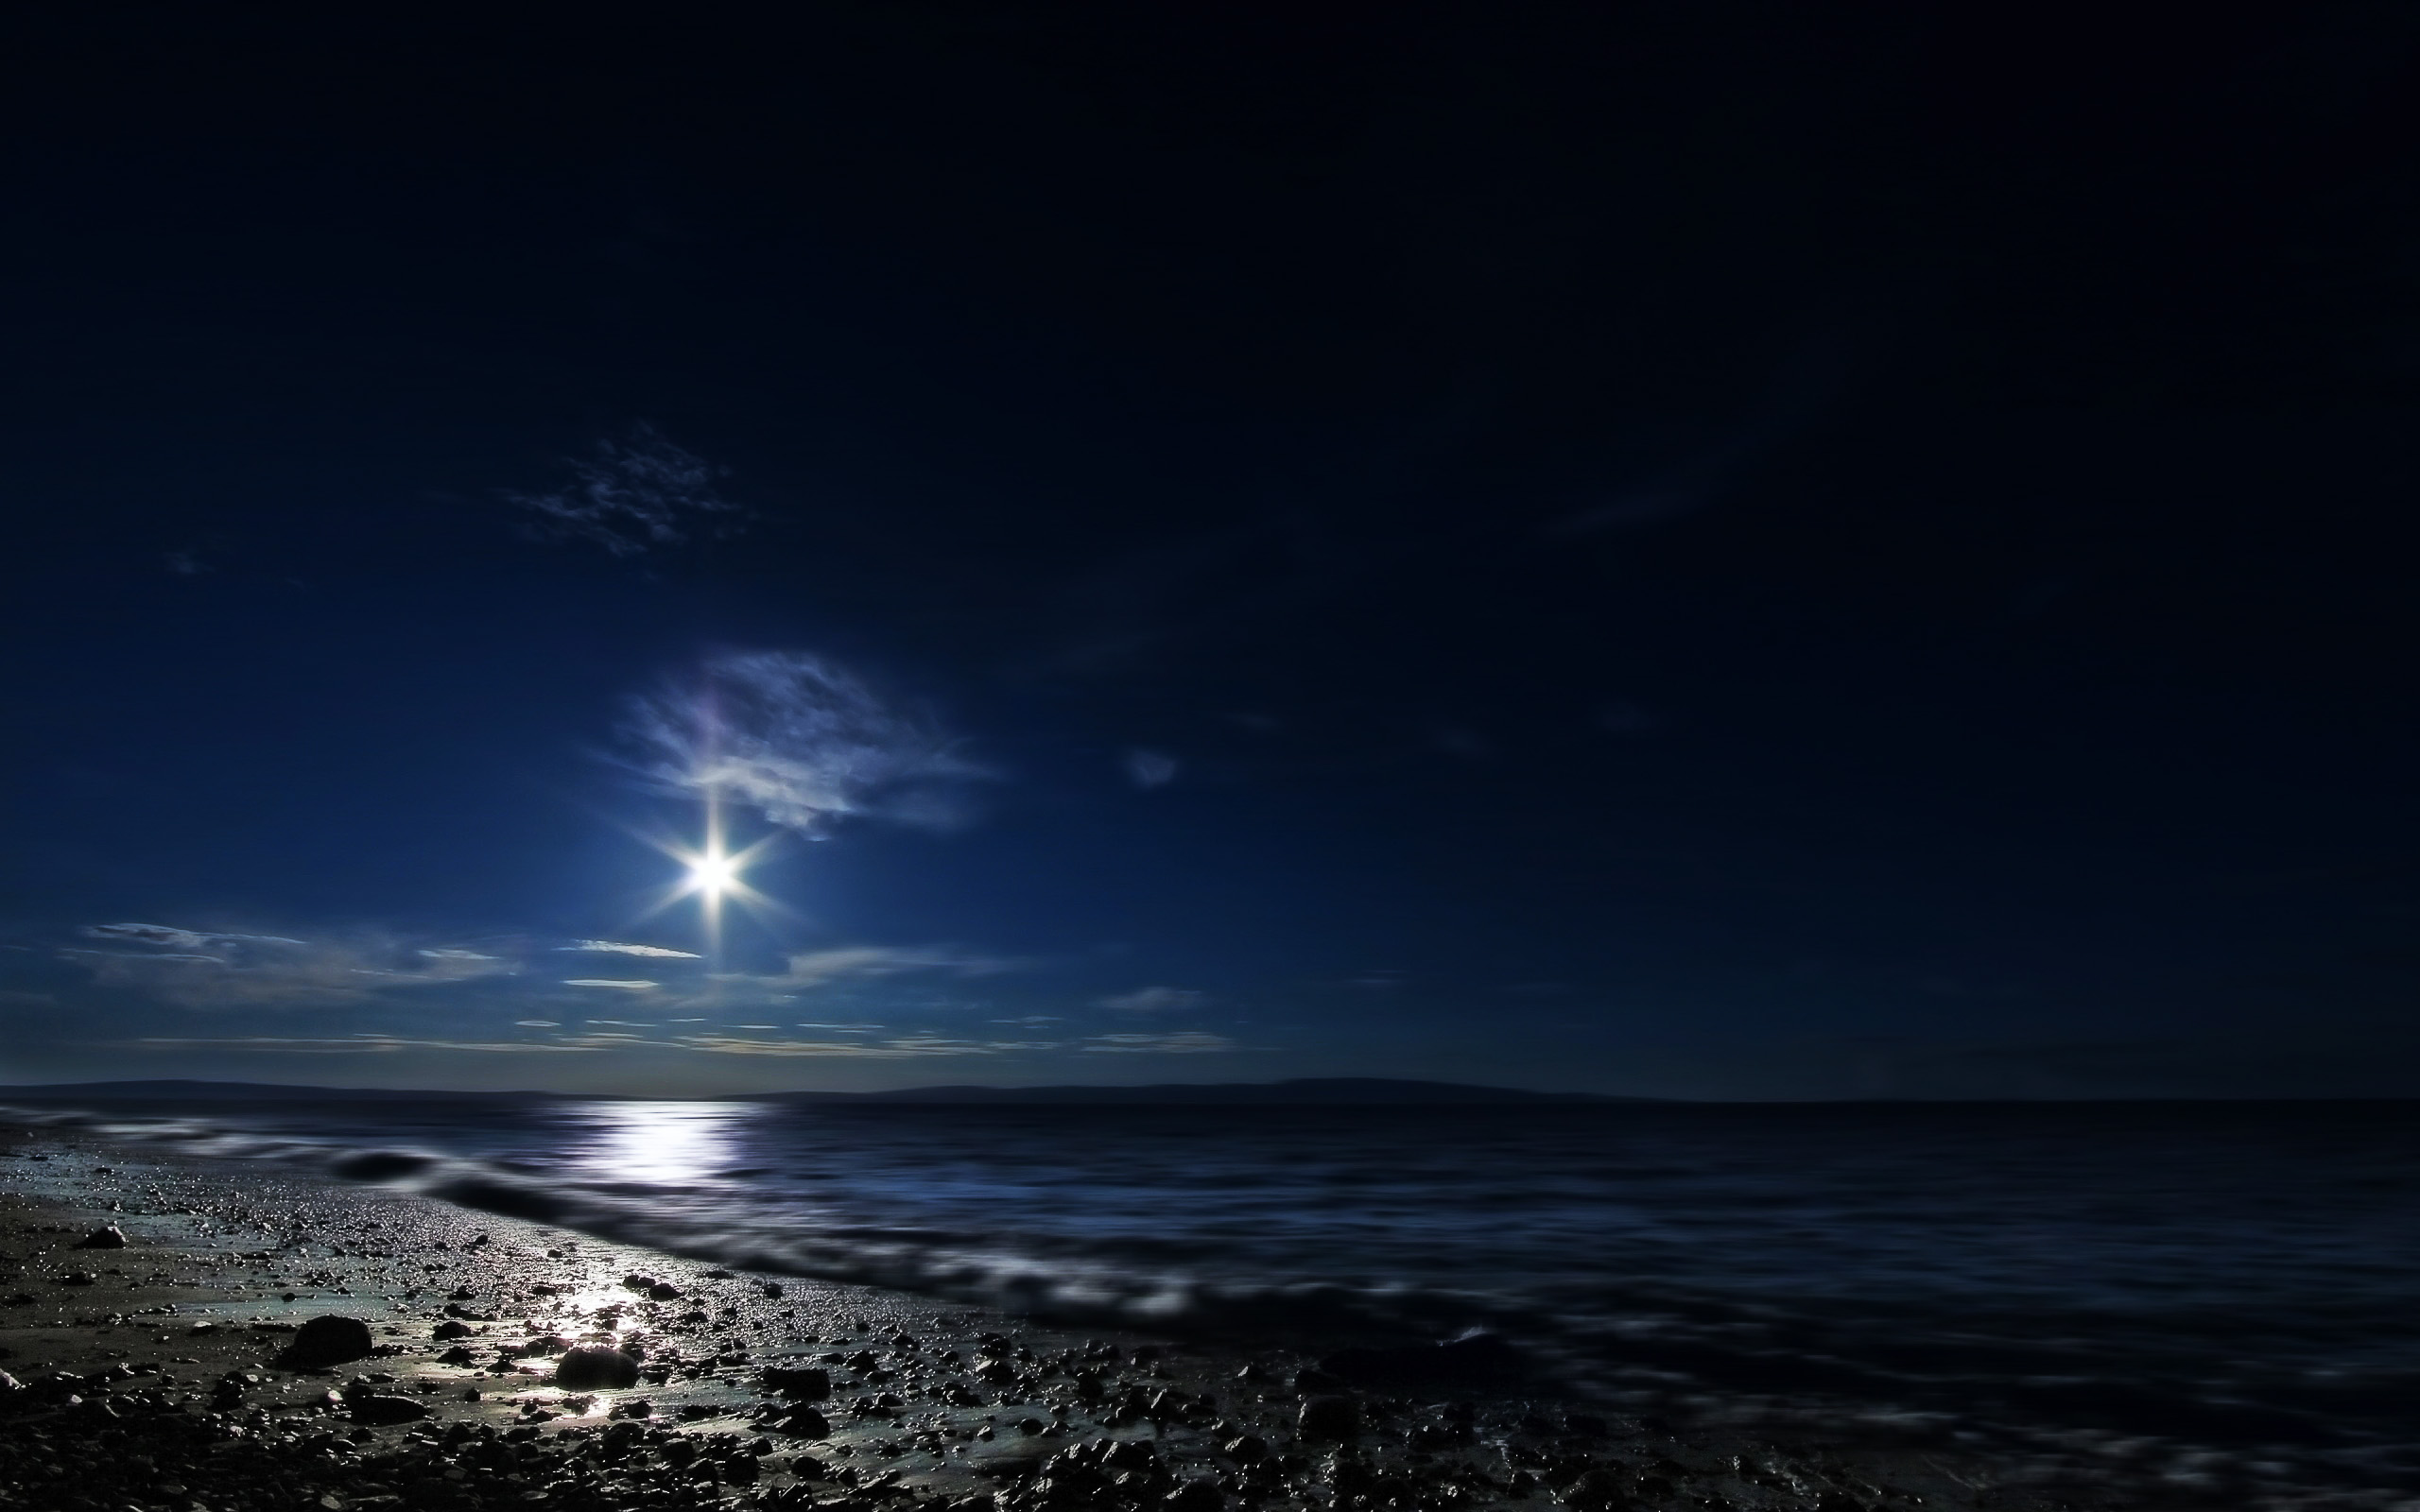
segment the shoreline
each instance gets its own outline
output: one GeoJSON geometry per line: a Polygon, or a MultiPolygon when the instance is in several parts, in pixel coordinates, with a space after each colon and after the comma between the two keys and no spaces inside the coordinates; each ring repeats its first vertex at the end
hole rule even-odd
{"type": "Polygon", "coordinates": [[[1131,1328],[1056,1326],[982,1307],[852,1284],[748,1272],[378,1186],[107,1139],[81,1128],[9,1126],[0,1133],[0,1365],[20,1386],[0,1388],[0,1507],[229,1512],[275,1507],[823,1507],[849,1512],[946,1506],[960,1512],[1167,1505],[1182,1511],[1495,1507],[2014,1508],[2188,1505],[2204,1498],[2031,1469],[1937,1438],[1915,1444],[1709,1421],[1675,1424],[1574,1399],[1488,1343],[1409,1350],[1326,1340],[1165,1335],[1131,1328]],[[360,1319],[375,1352],[314,1370],[276,1363],[303,1322],[327,1314],[360,1319]],[[635,1355],[642,1377],[633,1386],[566,1388],[552,1379],[565,1349],[613,1344],[635,1355]],[[73,1247],[108,1225],[123,1230],[125,1248],[73,1247]]]}

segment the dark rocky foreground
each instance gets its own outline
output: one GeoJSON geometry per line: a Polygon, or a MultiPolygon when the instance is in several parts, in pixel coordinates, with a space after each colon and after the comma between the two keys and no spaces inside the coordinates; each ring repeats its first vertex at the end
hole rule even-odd
{"type": "Polygon", "coordinates": [[[2029,1482],[1952,1447],[1767,1435],[1610,1414],[1566,1399],[1511,1348],[1486,1340],[1423,1346],[1084,1335],[864,1289],[736,1273],[367,1187],[326,1187],[272,1168],[177,1159],[47,1136],[20,1138],[0,1171],[0,1507],[197,1512],[259,1509],[809,1507],[838,1512],[1073,1512],[1073,1508],[1349,1512],[1497,1506],[1851,1509],[2111,1505],[2116,1485],[2029,1482]]]}

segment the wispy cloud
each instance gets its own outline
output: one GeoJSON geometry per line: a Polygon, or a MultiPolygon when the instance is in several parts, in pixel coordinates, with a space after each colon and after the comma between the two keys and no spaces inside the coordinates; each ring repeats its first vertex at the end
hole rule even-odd
{"type": "Polygon", "coordinates": [[[629,991],[643,991],[654,989],[661,985],[656,982],[645,979],[614,979],[582,978],[579,979],[564,979],[562,985],[580,988],[615,989],[629,991]]]}
{"type": "MultiPolygon", "coordinates": [[[[297,947],[306,942],[279,936],[195,931],[173,926],[146,923],[123,922],[84,926],[79,932],[83,936],[117,943],[178,952],[199,958],[211,952],[239,952],[254,946],[297,947]]],[[[208,955],[216,960],[221,955],[208,955]]]]}
{"type": "Polygon", "coordinates": [[[1085,1052],[1132,1054],[1202,1054],[1230,1052],[1238,1048],[1236,1042],[1222,1036],[1201,1032],[1180,1032],[1165,1034],[1126,1033],[1098,1036],[1086,1040],[1081,1047],[1085,1052]]]}
{"type": "Polygon", "coordinates": [[[892,707],[854,676],[824,659],[795,650],[726,653],[710,661],[697,684],[665,689],[632,699],[624,731],[642,753],[642,773],[673,793],[715,792],[791,831],[810,834],[845,816],[869,816],[931,829],[951,829],[968,822],[963,785],[993,774],[960,757],[930,719],[892,707]]]}
{"type": "Polygon", "coordinates": [[[591,939],[555,948],[560,952],[615,954],[649,958],[702,959],[700,954],[651,945],[591,939]]]}
{"type": "Polygon", "coordinates": [[[710,1054],[809,1058],[900,1059],[930,1057],[991,1057],[1028,1050],[1057,1048],[1051,1042],[978,1040],[925,1035],[908,1036],[875,1042],[748,1039],[734,1035],[683,1036],[679,1042],[689,1049],[710,1054]]]}
{"type": "Polygon", "coordinates": [[[1127,751],[1124,760],[1125,769],[1131,781],[1138,787],[1149,790],[1164,786],[1174,781],[1179,772],[1181,764],[1175,756],[1155,750],[1137,748],[1127,751]]]}
{"type": "Polygon", "coordinates": [[[130,1042],[136,1048],[153,1050],[213,1048],[291,1054],[388,1054],[407,1050],[430,1050],[487,1053],[572,1053],[596,1048],[559,1040],[541,1041],[476,1041],[414,1039],[366,1034],[346,1038],[239,1037],[230,1038],[144,1038],[130,1042]]]}
{"type": "Polygon", "coordinates": [[[507,491],[503,497],[536,515],[541,534],[591,541],[616,557],[633,556],[654,548],[676,545],[700,535],[716,538],[736,534],[749,522],[749,511],[717,494],[715,483],[729,472],[670,442],[648,424],[633,425],[626,439],[600,439],[589,457],[566,459],[572,480],[561,488],[538,492],[507,491]]]}
{"type": "Polygon", "coordinates": [[[1017,962],[978,954],[947,946],[897,947],[851,946],[797,954],[788,957],[786,971],[778,976],[750,978],[755,984],[797,989],[812,988],[845,979],[887,976],[914,971],[939,971],[960,977],[985,976],[1014,970],[1017,962]]]}
{"type": "Polygon", "coordinates": [[[1096,999],[1097,1006],[1123,1012],[1151,1013],[1174,1011],[1197,1007],[1208,1001],[1208,994],[1200,991],[1161,986],[1149,986],[1131,992],[1096,999]]]}
{"type": "Polygon", "coordinates": [[[62,948],[58,954],[90,970],[96,985],[132,990],[176,1005],[203,1008],[337,1006],[368,1002],[386,990],[459,984],[508,975],[519,970],[514,962],[486,954],[453,948],[415,948],[376,933],[360,933],[339,939],[305,940],[278,935],[197,931],[169,925],[119,923],[84,926],[78,933],[109,948],[62,948]]]}

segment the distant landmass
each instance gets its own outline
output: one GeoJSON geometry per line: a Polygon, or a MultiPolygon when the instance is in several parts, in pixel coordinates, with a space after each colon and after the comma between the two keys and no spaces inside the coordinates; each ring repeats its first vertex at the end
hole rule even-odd
{"type": "Polygon", "coordinates": [[[443,1099],[510,1100],[557,1097],[561,1094],[539,1091],[494,1091],[345,1088],[304,1085],[168,1079],[0,1086],[0,1099],[186,1101],[200,1100],[256,1101],[373,1100],[388,1101],[443,1099]]]}
{"type": "MultiPolygon", "coordinates": [[[[1041,1105],[1049,1104],[1236,1106],[1301,1105],[1336,1106],[1583,1104],[1654,1101],[1583,1093],[1538,1091],[1445,1082],[1380,1078],[1319,1078],[1253,1083],[1025,1087],[947,1086],[863,1092],[801,1091],[735,1095],[712,1100],[785,1103],[874,1104],[1041,1105]]],[[[236,1082],[164,1079],[0,1087],[0,1099],[102,1101],[523,1100],[589,1095],[527,1091],[360,1089],[236,1082]]]]}
{"type": "Polygon", "coordinates": [[[1015,1087],[947,1086],[860,1093],[798,1092],[757,1094],[748,1100],[797,1102],[997,1104],[1386,1105],[1601,1103],[1649,1100],[1582,1093],[1547,1092],[1444,1082],[1379,1078],[1321,1078],[1252,1083],[1015,1087]]]}

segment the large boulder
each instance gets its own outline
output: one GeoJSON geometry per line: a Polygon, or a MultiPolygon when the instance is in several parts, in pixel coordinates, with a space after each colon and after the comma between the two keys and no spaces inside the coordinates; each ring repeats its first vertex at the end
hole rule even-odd
{"type": "Polygon", "coordinates": [[[302,1370],[321,1369],[368,1357],[375,1350],[369,1325],[361,1319],[326,1314],[307,1320],[300,1326],[292,1342],[276,1363],[286,1368],[302,1370]]]}
{"type": "Polygon", "coordinates": [[[639,1361],[611,1347],[586,1346],[566,1350],[559,1359],[552,1379],[554,1384],[568,1390],[622,1389],[637,1385],[639,1379],[639,1361]]]}
{"type": "Polygon", "coordinates": [[[95,1230],[77,1242],[74,1247],[81,1249],[111,1249],[127,1247],[129,1241],[123,1231],[115,1226],[107,1226],[95,1230]]]}

